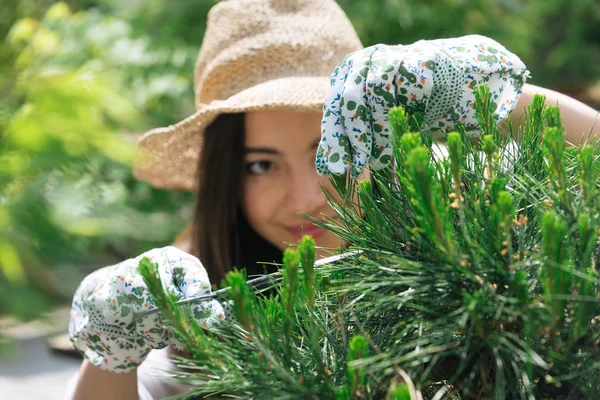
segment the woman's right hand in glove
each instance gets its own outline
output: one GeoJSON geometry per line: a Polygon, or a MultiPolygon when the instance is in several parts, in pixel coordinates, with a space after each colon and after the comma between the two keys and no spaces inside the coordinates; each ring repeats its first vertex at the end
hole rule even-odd
{"type": "MultiPolygon", "coordinates": [[[[198,259],[172,246],[151,250],[135,258],[96,271],[85,278],[75,293],[72,306],[69,327],[69,336],[74,345],[92,365],[111,372],[126,372],[136,368],[141,364],[151,349],[160,349],[170,344],[177,348],[182,349],[181,345],[167,327],[160,312],[140,317],[133,317],[155,306],[149,292],[138,270],[140,260],[145,257],[158,264],[158,269],[165,292],[175,294],[178,298],[182,299],[210,294],[211,288],[207,273],[198,259]]],[[[217,300],[190,305],[190,315],[206,328],[224,317],[223,309],[217,300]]]]}

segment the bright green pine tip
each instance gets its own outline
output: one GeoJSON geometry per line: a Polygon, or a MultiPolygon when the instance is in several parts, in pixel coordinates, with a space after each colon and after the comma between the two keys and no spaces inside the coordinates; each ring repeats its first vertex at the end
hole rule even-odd
{"type": "Polygon", "coordinates": [[[503,216],[514,216],[515,210],[512,197],[509,192],[505,191],[499,191],[496,203],[498,209],[503,216]]]}
{"type": "Polygon", "coordinates": [[[153,269],[153,264],[148,257],[144,257],[140,260],[139,264],[138,269],[141,273],[145,275],[145,274],[152,273],[153,269]]]}
{"type": "Polygon", "coordinates": [[[447,137],[447,141],[448,145],[449,148],[455,147],[462,148],[462,142],[461,135],[457,132],[450,132],[447,137]]]}
{"type": "Polygon", "coordinates": [[[304,235],[300,240],[298,250],[300,254],[302,262],[303,267],[306,272],[312,272],[316,258],[315,253],[315,241],[312,236],[308,235],[304,235]]]}
{"type": "Polygon", "coordinates": [[[557,152],[557,155],[561,156],[565,149],[565,136],[564,132],[560,129],[555,127],[549,127],[544,133],[543,143],[546,148],[550,153],[557,152]]]}
{"type": "Polygon", "coordinates": [[[577,219],[577,222],[580,239],[580,245],[582,245],[586,242],[585,238],[588,238],[592,232],[591,219],[589,214],[584,212],[579,215],[577,219]]]}
{"type": "Polygon", "coordinates": [[[596,198],[597,187],[596,183],[598,178],[598,172],[594,165],[596,161],[596,152],[595,148],[589,145],[584,145],[578,156],[579,172],[579,180],[581,185],[584,201],[591,202],[596,198]]]}
{"type": "Polygon", "coordinates": [[[364,336],[356,335],[351,340],[349,345],[349,349],[348,360],[352,361],[364,358],[369,355],[369,345],[367,340],[364,336]]]}
{"type": "Polygon", "coordinates": [[[474,93],[476,96],[480,96],[482,99],[486,99],[490,97],[490,90],[488,85],[486,84],[476,84],[474,88],[474,93]]]}
{"type": "Polygon", "coordinates": [[[390,400],[412,400],[409,387],[406,383],[393,383],[390,387],[388,398],[390,400]]]}
{"type": "Polygon", "coordinates": [[[350,388],[346,386],[344,386],[337,389],[336,388],[335,399],[338,400],[348,400],[352,399],[352,397],[350,393],[350,388]]]}
{"type": "Polygon", "coordinates": [[[158,272],[158,264],[153,262],[147,257],[143,257],[139,262],[137,269],[142,276],[145,282],[147,282],[150,280],[155,280],[160,279],[158,272]]]}
{"type": "Polygon", "coordinates": [[[450,157],[451,162],[453,169],[460,167],[460,158],[462,157],[463,145],[461,135],[457,132],[452,132],[448,134],[447,141],[448,149],[450,157]]]}
{"type": "Polygon", "coordinates": [[[544,212],[542,223],[542,232],[550,232],[553,230],[555,218],[556,218],[556,212],[552,210],[551,210],[544,212]]]}
{"type": "Polygon", "coordinates": [[[568,229],[566,222],[562,220],[556,212],[551,210],[544,213],[542,224],[542,247],[544,250],[545,254],[555,261],[562,260],[563,256],[563,242],[568,229]]]}
{"type": "Polygon", "coordinates": [[[423,146],[421,146],[413,149],[409,152],[406,163],[409,166],[413,168],[417,171],[420,171],[425,169],[429,166],[430,162],[430,153],[428,149],[423,146]]]}
{"type": "Polygon", "coordinates": [[[409,122],[408,117],[404,108],[399,107],[391,109],[388,115],[388,119],[391,124],[393,130],[397,135],[402,135],[408,132],[409,128],[409,122]]]}
{"type": "Polygon", "coordinates": [[[545,108],[544,115],[548,128],[557,128],[561,130],[563,128],[561,119],[560,108],[557,106],[548,106],[545,108]]]}
{"type": "Polygon", "coordinates": [[[308,281],[312,279],[314,268],[314,264],[316,259],[315,252],[315,240],[309,235],[305,235],[300,239],[298,250],[300,254],[301,258],[302,265],[306,275],[307,280],[307,284],[313,285],[313,283],[308,281]]]}
{"type": "Polygon", "coordinates": [[[537,109],[541,109],[545,107],[546,105],[546,96],[544,95],[539,94],[535,94],[531,103],[530,108],[534,110],[537,109]]]}
{"type": "Polygon", "coordinates": [[[372,184],[370,180],[363,180],[358,182],[357,189],[360,195],[361,194],[370,194],[372,191],[372,184]]]}
{"type": "Polygon", "coordinates": [[[493,135],[484,135],[481,140],[482,148],[485,154],[489,157],[491,157],[495,152],[497,147],[493,135]]]}
{"type": "Polygon", "coordinates": [[[579,157],[583,166],[591,166],[593,163],[595,154],[595,150],[592,146],[588,145],[586,145],[581,148],[579,157]]]}
{"type": "Polygon", "coordinates": [[[400,141],[400,146],[403,151],[407,153],[414,149],[422,146],[423,144],[420,134],[416,133],[408,133],[403,135],[400,141]]]}
{"type": "Polygon", "coordinates": [[[304,235],[301,239],[299,243],[299,248],[301,252],[310,251],[311,249],[314,253],[315,241],[312,236],[308,235],[304,235]]]}
{"type": "Polygon", "coordinates": [[[226,276],[226,280],[229,286],[232,287],[238,287],[242,285],[245,285],[246,280],[245,277],[242,272],[237,270],[234,270],[229,272],[226,276]]]}
{"type": "Polygon", "coordinates": [[[283,264],[285,269],[293,268],[297,267],[300,262],[300,255],[297,249],[293,248],[288,248],[284,250],[283,257],[283,264]]]}
{"type": "Polygon", "coordinates": [[[392,120],[396,120],[396,121],[408,118],[405,109],[401,107],[396,107],[389,110],[389,118],[392,120]]]}

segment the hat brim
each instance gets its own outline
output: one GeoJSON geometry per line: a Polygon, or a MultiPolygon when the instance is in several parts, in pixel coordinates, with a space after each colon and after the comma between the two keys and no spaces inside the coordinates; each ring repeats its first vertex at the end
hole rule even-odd
{"type": "Polygon", "coordinates": [[[277,108],[291,110],[321,112],[330,84],[329,77],[288,77],[269,81],[253,86],[232,96],[225,100],[219,100],[200,106],[196,113],[176,124],[167,127],[154,129],[144,134],[138,141],[141,152],[134,169],[134,175],[137,179],[144,180],[157,188],[195,191],[197,184],[197,171],[204,130],[222,113],[238,113],[277,108]]]}

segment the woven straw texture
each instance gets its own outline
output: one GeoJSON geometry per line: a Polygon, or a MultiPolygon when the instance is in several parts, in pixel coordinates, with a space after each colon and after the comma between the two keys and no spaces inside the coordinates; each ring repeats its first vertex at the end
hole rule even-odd
{"type": "Polygon", "coordinates": [[[194,72],[196,112],[177,124],[147,132],[138,140],[142,153],[135,167],[135,176],[159,188],[196,190],[196,173],[204,130],[219,114],[245,112],[264,109],[279,108],[303,111],[321,111],[329,88],[331,70],[348,54],[363,47],[348,18],[333,0],[230,0],[219,3],[212,8],[208,16],[207,28],[196,64],[194,72]]]}

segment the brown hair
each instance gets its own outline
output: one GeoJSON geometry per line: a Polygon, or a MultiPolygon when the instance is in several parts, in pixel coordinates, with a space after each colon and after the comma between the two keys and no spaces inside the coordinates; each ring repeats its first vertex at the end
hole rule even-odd
{"type": "Polygon", "coordinates": [[[241,211],[241,201],[243,193],[243,179],[245,174],[244,155],[245,130],[243,112],[235,114],[222,114],[205,130],[198,169],[198,186],[194,233],[197,253],[208,273],[211,283],[219,284],[233,267],[240,269],[245,268],[249,276],[276,270],[273,266],[257,264],[261,262],[281,262],[282,252],[254,231],[241,211]]]}

